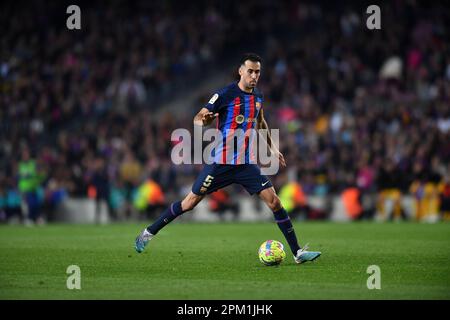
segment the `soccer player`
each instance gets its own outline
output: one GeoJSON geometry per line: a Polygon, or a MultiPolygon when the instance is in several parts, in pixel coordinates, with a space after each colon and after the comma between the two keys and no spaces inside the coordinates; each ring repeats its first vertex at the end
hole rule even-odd
{"type": "MultiPolygon", "coordinates": [[[[214,160],[212,164],[206,164],[194,183],[192,190],[182,201],[172,203],[153,224],[144,229],[135,240],[135,248],[138,253],[142,252],[150,240],[166,225],[182,214],[193,209],[206,195],[234,183],[242,185],[251,195],[257,194],[273,212],[275,220],[287,241],[294,256],[295,263],[301,263],[314,260],[320,256],[321,252],[308,251],[307,245],[302,248],[298,244],[294,228],[286,211],[282,206],[273,186],[268,178],[262,174],[260,169],[256,164],[250,163],[250,144],[245,140],[234,153],[229,146],[233,143],[229,132],[240,128],[246,132],[250,129],[269,129],[263,114],[263,96],[256,86],[260,77],[261,67],[261,58],[255,54],[245,54],[240,61],[239,71],[240,79],[238,83],[233,83],[215,93],[209,101],[194,118],[194,125],[205,126],[211,124],[214,119],[218,118],[217,129],[221,131],[223,139],[218,147],[214,151],[214,160]]],[[[282,167],[286,166],[284,157],[272,142],[270,135],[266,139],[271,150],[277,157],[282,167]]]]}

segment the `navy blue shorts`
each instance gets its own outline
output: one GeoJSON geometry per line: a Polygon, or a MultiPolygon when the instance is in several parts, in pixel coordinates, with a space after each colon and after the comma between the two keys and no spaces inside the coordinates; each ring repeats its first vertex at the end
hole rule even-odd
{"type": "Polygon", "coordinates": [[[260,192],[265,189],[272,187],[272,183],[266,176],[261,174],[261,170],[257,165],[253,164],[230,165],[224,164],[206,164],[198,176],[192,188],[192,192],[197,195],[205,195],[211,193],[234,183],[242,185],[250,195],[260,192]]]}

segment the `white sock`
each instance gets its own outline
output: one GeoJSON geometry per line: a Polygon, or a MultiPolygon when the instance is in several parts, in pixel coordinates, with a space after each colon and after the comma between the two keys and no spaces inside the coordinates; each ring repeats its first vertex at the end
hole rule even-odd
{"type": "Polygon", "coordinates": [[[146,236],[153,237],[154,235],[150,233],[146,228],[144,231],[144,235],[146,236]]]}

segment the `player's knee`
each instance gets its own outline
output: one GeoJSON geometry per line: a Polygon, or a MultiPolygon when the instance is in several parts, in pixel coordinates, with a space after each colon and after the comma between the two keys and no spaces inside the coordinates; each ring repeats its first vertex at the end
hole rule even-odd
{"type": "Polygon", "coordinates": [[[184,212],[193,210],[197,204],[201,201],[202,197],[194,194],[189,194],[182,202],[182,209],[184,212]]]}
{"type": "Polygon", "coordinates": [[[274,196],[269,202],[268,204],[269,208],[273,211],[277,211],[281,209],[282,207],[281,202],[278,196],[274,196]]]}
{"type": "Polygon", "coordinates": [[[183,211],[185,212],[193,210],[195,208],[196,204],[194,201],[190,200],[185,200],[187,201],[183,201],[182,206],[183,211]]]}

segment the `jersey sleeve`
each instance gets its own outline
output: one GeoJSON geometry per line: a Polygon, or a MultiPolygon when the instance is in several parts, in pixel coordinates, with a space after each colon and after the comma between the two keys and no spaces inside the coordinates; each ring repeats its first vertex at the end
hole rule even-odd
{"type": "Polygon", "coordinates": [[[213,95],[208,102],[204,107],[208,109],[211,112],[215,113],[219,112],[220,107],[223,100],[223,94],[219,92],[213,95]]]}
{"type": "Polygon", "coordinates": [[[264,101],[264,96],[262,92],[263,91],[258,90],[258,96],[261,101],[262,104],[264,101]]]}
{"type": "Polygon", "coordinates": [[[263,108],[264,98],[263,94],[259,91],[257,96],[256,97],[256,106],[257,110],[261,110],[263,108]]]}

